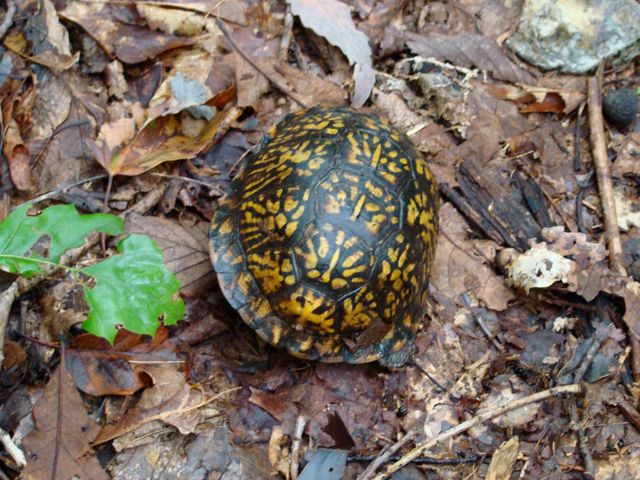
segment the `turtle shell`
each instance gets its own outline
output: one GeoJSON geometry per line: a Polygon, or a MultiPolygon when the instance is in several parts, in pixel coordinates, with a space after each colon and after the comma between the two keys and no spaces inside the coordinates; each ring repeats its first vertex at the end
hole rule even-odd
{"type": "Polygon", "coordinates": [[[258,152],[249,158],[215,212],[210,228],[210,251],[221,289],[230,304],[262,338],[298,357],[327,362],[363,363],[377,360],[393,366],[403,364],[413,347],[414,336],[422,321],[429,271],[437,239],[437,184],[424,159],[406,136],[379,118],[347,108],[319,106],[289,115],[271,130],[258,152]]]}

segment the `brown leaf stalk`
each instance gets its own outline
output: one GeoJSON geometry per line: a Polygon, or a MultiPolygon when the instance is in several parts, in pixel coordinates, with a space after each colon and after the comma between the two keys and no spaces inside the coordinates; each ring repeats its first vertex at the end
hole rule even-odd
{"type": "Polygon", "coordinates": [[[602,95],[598,79],[596,75],[588,80],[588,101],[590,130],[593,155],[601,201],[606,232],[606,237],[608,241],[609,256],[611,269],[617,274],[626,276],[627,272],[623,262],[623,254],[616,214],[616,208],[610,171],[610,166],[607,154],[602,107],[602,95]]]}

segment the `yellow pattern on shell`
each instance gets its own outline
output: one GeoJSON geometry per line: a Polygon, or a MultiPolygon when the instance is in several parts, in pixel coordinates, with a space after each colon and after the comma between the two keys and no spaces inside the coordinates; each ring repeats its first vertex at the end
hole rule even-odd
{"type": "Polygon", "coordinates": [[[269,138],[238,174],[228,196],[221,201],[212,221],[210,237],[212,259],[224,294],[243,319],[266,340],[303,358],[356,363],[384,359],[411,345],[421,320],[422,307],[437,236],[437,186],[425,160],[405,136],[378,118],[341,107],[317,107],[292,115],[269,131],[269,138]]]}

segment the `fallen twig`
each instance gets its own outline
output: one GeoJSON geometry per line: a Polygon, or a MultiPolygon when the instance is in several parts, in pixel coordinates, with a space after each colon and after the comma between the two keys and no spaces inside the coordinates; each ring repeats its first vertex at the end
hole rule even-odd
{"type": "MultiPolygon", "coordinates": [[[[582,423],[579,417],[577,409],[577,404],[575,398],[571,398],[567,400],[567,406],[573,429],[575,430],[578,442],[578,450],[583,460],[585,472],[584,475],[591,479],[595,478],[595,467],[588,443],[588,439],[582,427],[582,423]]],[[[574,382],[578,383],[582,382],[587,370],[591,364],[603,341],[603,340],[594,336],[593,342],[584,356],[579,366],[575,371],[574,376],[574,382]]]]}
{"type": "Polygon", "coordinates": [[[475,426],[509,412],[533,403],[539,402],[551,397],[564,394],[581,394],[583,390],[581,384],[572,384],[563,386],[554,387],[514,401],[502,406],[484,410],[471,419],[451,428],[434,438],[418,445],[406,454],[398,461],[388,466],[386,470],[375,477],[374,480],[382,480],[400,469],[432,448],[440,442],[454,437],[466,431],[475,426]]]}
{"type": "Polygon", "coordinates": [[[298,471],[300,456],[300,448],[302,436],[306,425],[308,420],[304,415],[299,415],[296,421],[295,429],[293,437],[291,459],[290,472],[290,476],[291,480],[297,480],[298,476],[298,471]]]}
{"type": "Polygon", "coordinates": [[[282,35],[280,44],[279,53],[279,57],[281,61],[288,61],[288,54],[291,42],[293,25],[294,21],[293,16],[291,13],[291,8],[289,4],[287,4],[286,11],[284,19],[284,31],[282,35]]]}
{"type": "Polygon", "coordinates": [[[26,464],[26,458],[24,454],[20,448],[14,443],[11,437],[7,432],[0,428],[0,442],[6,451],[11,457],[14,461],[18,467],[23,468],[26,464]]]}
{"type": "Polygon", "coordinates": [[[589,123],[594,162],[600,194],[609,253],[610,266],[615,273],[624,276],[628,275],[624,265],[623,254],[616,214],[616,208],[610,172],[610,166],[607,154],[602,107],[602,96],[597,75],[588,80],[588,95],[589,123]]]}
{"type": "MultiPolygon", "coordinates": [[[[384,448],[377,458],[370,463],[363,473],[359,476],[357,480],[367,480],[371,479],[377,470],[384,464],[391,459],[392,456],[403,446],[411,440],[412,440],[420,433],[421,425],[417,425],[408,432],[397,442],[384,448]]],[[[416,422],[419,424],[422,422],[416,422]]]]}
{"type": "Polygon", "coordinates": [[[13,23],[14,16],[17,9],[16,5],[15,0],[6,0],[7,10],[4,19],[0,25],[0,40],[3,38],[13,23]]]}
{"type": "MultiPolygon", "coordinates": [[[[18,289],[18,282],[14,281],[9,287],[0,294],[0,346],[4,346],[5,333],[10,313],[11,307],[17,295],[18,289]]],[[[4,359],[3,348],[0,348],[0,366],[4,359]]]]}
{"type": "Polygon", "coordinates": [[[249,63],[253,68],[267,79],[274,87],[304,108],[308,108],[304,101],[295,93],[290,89],[283,85],[259,67],[255,61],[245,52],[239,47],[228,31],[223,21],[216,17],[216,24],[220,29],[231,45],[243,59],[249,63]]]}

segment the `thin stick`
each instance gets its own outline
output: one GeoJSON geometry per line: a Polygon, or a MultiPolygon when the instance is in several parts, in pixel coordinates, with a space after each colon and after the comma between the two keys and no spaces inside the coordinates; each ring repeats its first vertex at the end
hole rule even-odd
{"type": "Polygon", "coordinates": [[[283,85],[278,81],[261,69],[252,58],[237,45],[226,28],[225,24],[220,18],[216,18],[216,24],[221,30],[224,35],[236,51],[241,56],[258,72],[262,75],[277,89],[282,93],[290,97],[295,102],[304,108],[308,108],[304,101],[295,93],[283,85]]]}
{"type": "Polygon", "coordinates": [[[413,365],[435,385],[443,392],[447,392],[447,389],[443,386],[425,369],[418,363],[414,357],[411,357],[410,362],[413,365]]]}
{"type": "Polygon", "coordinates": [[[27,464],[25,456],[23,452],[13,441],[10,435],[4,430],[0,428],[0,444],[2,444],[5,450],[19,467],[23,467],[27,464]]]}
{"type": "MultiPolygon", "coordinates": [[[[25,202],[26,203],[35,204],[54,197],[62,193],[64,193],[69,189],[107,177],[107,174],[103,174],[90,177],[86,178],[73,182],[64,184],[53,190],[25,202]]],[[[17,206],[17,209],[25,203],[17,206]]]]}
{"type": "Polygon", "coordinates": [[[627,272],[623,262],[623,253],[617,221],[616,208],[610,172],[610,166],[607,154],[602,107],[602,96],[597,75],[588,80],[588,100],[590,133],[595,167],[600,194],[609,252],[610,268],[618,275],[626,276],[627,272]]]}
{"type": "Polygon", "coordinates": [[[397,442],[384,448],[375,460],[369,464],[365,471],[359,476],[357,480],[370,480],[381,466],[391,459],[392,456],[403,446],[411,440],[412,440],[420,433],[420,429],[417,425],[408,432],[397,442]]]}
{"type": "Polygon", "coordinates": [[[300,456],[300,448],[302,436],[306,425],[308,420],[304,415],[299,415],[297,418],[295,428],[292,445],[291,461],[290,470],[290,476],[291,480],[298,480],[298,472],[300,456]]]}
{"type": "MultiPolygon", "coordinates": [[[[10,314],[12,304],[17,296],[19,289],[19,285],[16,279],[10,286],[0,294],[0,345],[4,346],[5,334],[10,314]]],[[[0,365],[4,360],[4,348],[0,348],[0,365]]]]}
{"type": "Polygon", "coordinates": [[[289,4],[287,4],[286,11],[284,19],[284,31],[281,39],[279,51],[279,60],[286,62],[288,58],[288,54],[290,46],[292,35],[292,30],[294,21],[293,16],[291,13],[291,8],[289,4]]]}
{"type": "Polygon", "coordinates": [[[460,424],[444,432],[433,439],[420,444],[403,456],[402,459],[392,464],[382,473],[376,476],[373,480],[382,480],[400,469],[432,448],[440,442],[450,439],[466,431],[475,426],[502,415],[509,412],[533,403],[539,402],[551,397],[563,394],[580,394],[584,391],[580,384],[571,384],[545,390],[498,407],[484,410],[471,419],[460,424]]]}
{"type": "Polygon", "coordinates": [[[16,5],[15,0],[7,0],[6,5],[7,3],[7,10],[4,19],[0,25],[0,39],[2,39],[5,35],[13,23],[14,16],[17,9],[16,5]]]}

